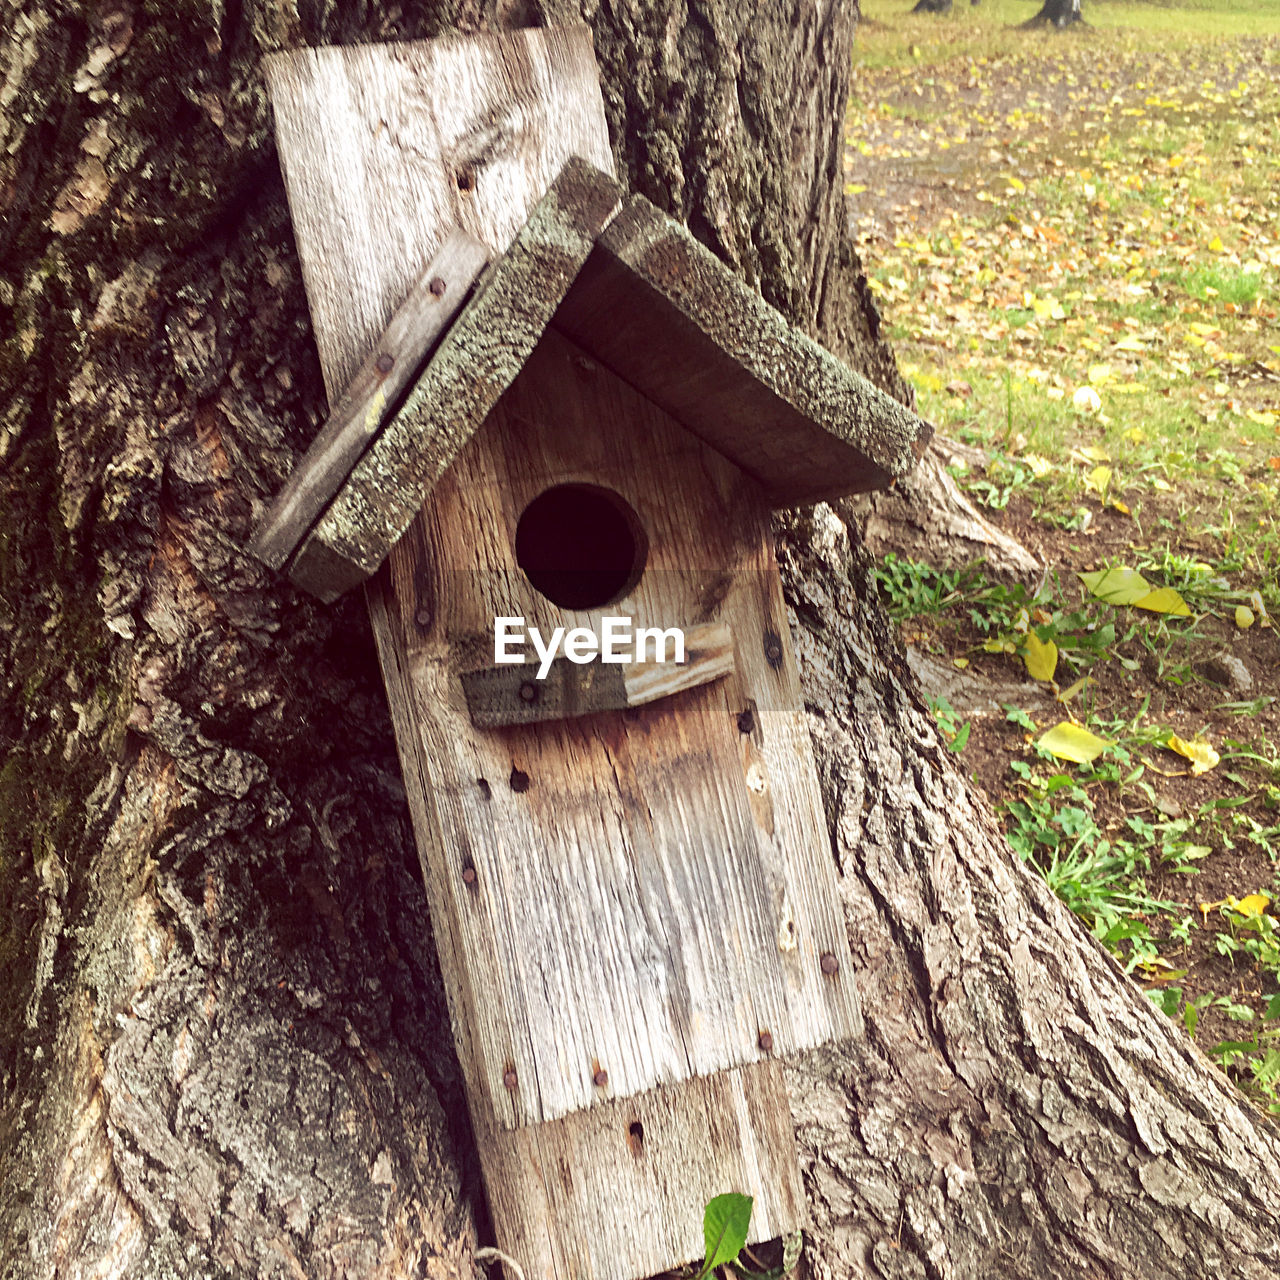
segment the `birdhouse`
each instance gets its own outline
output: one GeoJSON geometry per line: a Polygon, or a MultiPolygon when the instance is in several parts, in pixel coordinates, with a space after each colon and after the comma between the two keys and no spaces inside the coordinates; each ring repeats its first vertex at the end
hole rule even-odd
{"type": "MultiPolygon", "coordinates": [[[[585,159],[550,155],[559,173],[503,245],[440,226],[434,251],[375,342],[321,358],[348,377],[328,423],[259,526],[252,549],[324,601],[365,582],[417,837],[449,1005],[500,1247],[531,1277],[640,1277],[701,1256],[703,1205],[726,1190],[754,1195],[753,1239],[797,1229],[803,1204],[779,1058],[860,1032],[857,994],[769,524],[771,510],[886,485],[912,468],[929,428],[787,323],[676,223],[602,172],[607,150],[585,159]]],[[[318,166],[311,112],[327,76],[357,78],[378,47],[281,55],[271,72],[281,149],[314,315],[321,290],[316,262],[339,247],[332,213],[315,219],[316,191],[332,203],[345,175],[318,166]]],[[[567,57],[581,83],[590,46],[573,30],[411,46],[415,58],[567,57]]],[[[438,182],[461,207],[485,184],[484,165],[460,173],[455,159],[438,182]]],[[[393,123],[382,106],[362,118],[367,149],[393,123]]]]}

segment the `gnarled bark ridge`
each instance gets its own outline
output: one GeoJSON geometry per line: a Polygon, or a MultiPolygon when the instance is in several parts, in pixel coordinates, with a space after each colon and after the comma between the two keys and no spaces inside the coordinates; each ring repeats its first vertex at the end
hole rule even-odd
{"type": "MultiPolygon", "coordinates": [[[[0,743],[0,1081],[0,1271],[6,1276],[466,1276],[486,1225],[389,723],[361,600],[316,607],[243,554],[253,522],[314,433],[325,408],[257,63],[266,50],[306,43],[432,36],[447,28],[588,18],[593,24],[619,166],[634,188],[676,214],[771,301],[888,390],[905,396],[843,232],[839,155],[855,6],[843,0],[733,7],[709,0],[588,3],[458,0],[375,7],[344,0],[249,0],[223,5],[0,0],[0,263],[0,743]]],[[[791,1069],[813,1221],[807,1263],[818,1276],[1250,1276],[1280,1272],[1280,1150],[1275,1137],[1011,855],[932,730],[874,594],[858,539],[825,507],[784,522],[781,534],[845,906],[865,995],[867,1037],[827,1049],[791,1069]]]]}

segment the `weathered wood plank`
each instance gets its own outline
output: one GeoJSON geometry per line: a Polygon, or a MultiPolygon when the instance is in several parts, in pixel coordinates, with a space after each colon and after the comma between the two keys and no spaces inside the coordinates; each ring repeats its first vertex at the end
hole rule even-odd
{"type": "Polygon", "coordinates": [[[500,1129],[553,1120],[603,1100],[762,1060],[856,1033],[860,1022],[798,681],[759,486],[552,330],[489,418],[433,489],[420,517],[390,556],[390,581],[377,607],[394,615],[378,626],[408,687],[393,694],[411,700],[396,716],[418,736],[412,769],[424,770],[420,838],[431,882],[446,895],[432,910],[448,923],[448,969],[475,1060],[469,1087],[483,1093],[500,1129]],[[494,616],[522,616],[546,636],[557,626],[599,628],[604,614],[631,616],[638,627],[726,625],[733,636],[733,670],[716,681],[625,711],[492,729],[474,728],[459,673],[491,659],[494,616]],[[636,513],[647,539],[648,560],[638,584],[626,597],[594,611],[561,610],[534,589],[515,560],[515,529],[527,504],[554,485],[582,482],[609,487],[636,513]]]}
{"type": "Polygon", "coordinates": [[[582,664],[565,658],[554,659],[545,677],[538,677],[536,660],[463,672],[461,682],[471,722],[478,728],[537,723],[644,705],[725,676],[733,670],[733,636],[726,625],[715,623],[683,628],[685,651],[683,661],[636,660],[634,644],[617,646],[619,662],[606,664],[600,657],[582,664]]]}
{"type": "Polygon", "coordinates": [[[247,549],[271,568],[281,569],[344,482],[404,392],[422,368],[443,332],[458,314],[492,254],[487,246],[455,227],[420,276],[332,410],[329,418],[261,521],[247,549]]]}
{"type": "Polygon", "coordinates": [[[298,551],[289,571],[294,582],[327,601],[372,575],[407,528],[427,494],[524,365],[590,251],[596,236],[621,204],[622,191],[612,179],[581,160],[571,159],[532,212],[505,254],[484,275],[473,297],[446,335],[396,417],[386,425],[298,551]]]}
{"type": "Polygon", "coordinates": [[[792,1124],[779,1065],[766,1062],[603,1105],[550,1124],[488,1134],[481,1144],[482,1166],[490,1194],[490,1210],[505,1251],[519,1260],[528,1280],[621,1280],[668,1270],[676,1259],[693,1262],[703,1257],[702,1208],[711,1195],[734,1190],[754,1197],[749,1243],[795,1232],[805,1224],[804,1196],[795,1157],[792,1124]]]}
{"type": "Polygon", "coordinates": [[[632,197],[605,231],[556,318],[557,326],[678,420],[758,480],[775,506],[788,506],[885,486],[913,469],[933,433],[930,426],[792,326],[679,225],[641,197],[632,197]]]}
{"type": "Polygon", "coordinates": [[[460,227],[499,253],[508,247],[532,206],[571,156],[579,155],[611,175],[613,166],[589,27],[568,26],[425,41],[289,50],[264,59],[275,119],[276,136],[318,349],[331,404],[335,401],[453,225],[460,227]]]}

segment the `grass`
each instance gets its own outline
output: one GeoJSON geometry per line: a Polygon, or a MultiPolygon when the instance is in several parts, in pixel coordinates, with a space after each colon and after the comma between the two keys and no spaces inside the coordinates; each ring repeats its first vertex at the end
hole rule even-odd
{"type": "Polygon", "coordinates": [[[906,2],[870,0],[859,36],[845,160],[851,207],[885,326],[924,414],[950,435],[978,446],[985,461],[955,470],[975,502],[1047,550],[1053,570],[1037,590],[988,580],[980,565],[945,570],[887,555],[878,573],[881,590],[907,636],[979,678],[1025,678],[1032,695],[1008,704],[1004,721],[968,717],[939,692],[930,698],[945,741],[997,800],[1011,842],[1162,1006],[1208,1049],[1259,1104],[1280,1115],[1280,923],[1274,913],[1280,855],[1280,563],[1280,150],[1280,0],[1255,0],[1243,6],[1088,3],[1084,31],[1019,31],[1036,6],[1007,0],[916,18],[906,2]],[[1142,578],[1129,599],[1108,598],[1101,587],[1122,570],[1142,578]],[[1241,692],[1225,653],[1262,678],[1241,692]]]}

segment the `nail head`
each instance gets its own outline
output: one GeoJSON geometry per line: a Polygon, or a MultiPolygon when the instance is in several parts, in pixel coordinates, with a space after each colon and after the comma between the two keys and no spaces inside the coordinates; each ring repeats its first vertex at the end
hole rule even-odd
{"type": "Polygon", "coordinates": [[[429,291],[433,296],[438,298],[443,296],[447,289],[447,284],[441,277],[435,277],[429,283],[429,291]]]}
{"type": "Polygon", "coordinates": [[[513,1092],[517,1089],[518,1083],[517,1072],[512,1068],[508,1068],[503,1075],[503,1082],[504,1086],[508,1091],[513,1092]]]}
{"type": "Polygon", "coordinates": [[[773,631],[766,631],[764,638],[764,654],[768,663],[772,668],[777,669],[782,665],[783,653],[780,635],[773,631]]]}
{"type": "Polygon", "coordinates": [[[394,355],[383,351],[378,357],[376,361],[376,368],[379,372],[384,374],[388,372],[393,368],[395,361],[394,355]]]}
{"type": "Polygon", "coordinates": [[[759,1048],[766,1053],[772,1052],[774,1043],[773,1038],[770,1032],[766,1030],[760,1032],[758,1039],[759,1048]]]}
{"type": "Polygon", "coordinates": [[[829,976],[835,975],[839,969],[839,962],[836,956],[830,952],[824,952],[820,958],[820,966],[823,973],[829,976]]]}
{"type": "Polygon", "coordinates": [[[608,1084],[608,1073],[603,1069],[597,1069],[593,1075],[593,1082],[595,1086],[603,1088],[608,1084]]]}

